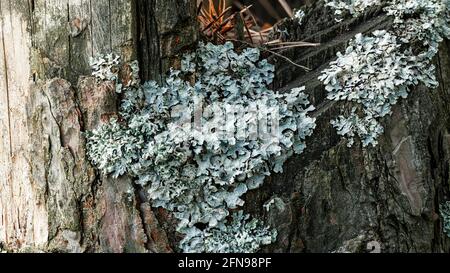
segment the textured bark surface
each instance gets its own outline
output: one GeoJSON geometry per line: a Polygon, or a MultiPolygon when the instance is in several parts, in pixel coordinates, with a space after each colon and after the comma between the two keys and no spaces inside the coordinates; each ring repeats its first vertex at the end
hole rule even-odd
{"type": "MultiPolygon", "coordinates": [[[[141,64],[141,77],[158,81],[169,67],[177,64],[179,53],[188,48],[197,40],[195,1],[164,0],[20,0],[14,1],[0,0],[0,224],[0,248],[17,251],[106,252],[175,252],[179,237],[174,230],[175,225],[170,215],[162,210],[151,208],[140,188],[134,185],[130,178],[113,179],[100,175],[86,160],[84,133],[116,114],[119,97],[115,94],[113,83],[99,83],[91,77],[78,77],[89,74],[88,58],[96,54],[113,52],[121,55],[124,60],[138,59],[141,64]]],[[[357,144],[349,149],[328,122],[343,105],[328,102],[323,88],[316,77],[356,33],[389,27],[390,21],[375,8],[362,18],[335,22],[330,11],[312,0],[303,25],[286,24],[292,40],[302,40],[322,43],[319,47],[285,52],[290,58],[314,70],[307,73],[278,60],[275,88],[281,90],[305,84],[311,100],[316,107],[317,127],[304,153],[288,161],[284,173],[271,176],[261,189],[247,193],[245,210],[264,219],[278,229],[278,241],[262,251],[289,252],[318,252],[341,251],[365,252],[369,242],[378,241],[383,252],[450,252],[450,240],[442,232],[438,209],[439,203],[450,198],[450,42],[443,42],[436,64],[440,86],[435,90],[418,87],[395,107],[393,115],[384,119],[385,131],[377,147],[366,149],[357,144]],[[264,210],[262,205],[272,199],[276,200],[269,211],[264,210]]]]}
{"type": "Polygon", "coordinates": [[[247,199],[248,209],[265,217],[278,229],[280,235],[276,244],[267,248],[266,251],[286,252],[328,252],[332,251],[371,252],[378,244],[383,252],[450,252],[450,239],[442,232],[438,205],[449,198],[450,154],[450,92],[449,88],[450,74],[450,43],[445,40],[435,61],[440,85],[435,91],[421,86],[413,89],[408,98],[396,105],[391,116],[383,119],[385,130],[376,148],[363,148],[358,142],[350,149],[330,124],[330,120],[339,114],[339,110],[350,106],[326,101],[326,92],[316,77],[335,57],[337,51],[343,51],[348,40],[358,33],[368,33],[376,29],[388,29],[391,21],[375,8],[359,19],[349,19],[339,23],[334,22],[332,13],[316,3],[309,7],[303,26],[287,25],[288,33],[295,33],[291,39],[322,43],[319,47],[288,53],[293,60],[310,67],[313,71],[306,73],[280,63],[275,88],[284,89],[305,84],[311,100],[316,107],[317,128],[307,142],[307,148],[303,154],[292,159],[286,164],[284,173],[272,176],[260,191],[249,194],[247,199]],[[261,213],[260,205],[275,197],[274,210],[261,213]]]}
{"type": "Polygon", "coordinates": [[[196,0],[181,1],[179,0],[141,0],[136,2],[136,18],[139,23],[137,26],[137,34],[139,38],[137,42],[137,51],[141,69],[141,78],[145,80],[152,80],[161,81],[162,75],[178,62],[178,53],[192,45],[197,40],[196,5],[196,0]]]}
{"type": "Polygon", "coordinates": [[[172,252],[165,231],[161,229],[153,211],[129,178],[113,179],[99,175],[89,163],[86,157],[84,131],[90,130],[117,113],[117,99],[113,83],[97,83],[94,78],[78,76],[90,74],[89,57],[112,52],[120,55],[126,61],[138,58],[141,53],[160,66],[143,69],[145,78],[155,78],[173,63],[179,50],[190,45],[197,37],[195,21],[195,1],[67,0],[24,0],[16,1],[0,0],[1,25],[0,40],[0,133],[2,141],[0,147],[0,248],[15,251],[110,252],[172,252]],[[156,31],[143,34],[139,19],[145,20],[145,26],[156,31]],[[144,5],[148,5],[148,14],[137,15],[137,10],[144,5]],[[152,40],[151,45],[143,45],[145,40],[152,40]]]}

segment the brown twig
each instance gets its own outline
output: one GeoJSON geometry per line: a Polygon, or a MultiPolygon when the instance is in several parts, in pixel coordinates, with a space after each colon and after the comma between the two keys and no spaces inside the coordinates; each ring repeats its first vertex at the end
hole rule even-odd
{"type": "Polygon", "coordinates": [[[210,28],[224,16],[231,8],[232,7],[229,7],[223,11],[219,16],[212,21],[202,30],[203,32],[209,29],[210,28]]]}
{"type": "Polygon", "coordinates": [[[262,51],[268,52],[278,57],[283,59],[289,63],[295,66],[303,69],[308,72],[312,70],[311,69],[307,67],[296,63],[287,57],[271,50],[261,46],[257,46],[248,42],[235,39],[229,39],[233,41],[242,43],[247,45],[253,47],[257,48],[262,51]]]}
{"type": "Polygon", "coordinates": [[[321,44],[313,43],[305,43],[299,42],[302,44],[290,45],[280,46],[275,48],[271,48],[271,50],[279,50],[293,48],[302,47],[306,47],[317,46],[321,44]]]}
{"type": "Polygon", "coordinates": [[[311,69],[305,66],[300,65],[292,61],[292,60],[285,56],[271,50],[267,49],[261,49],[268,52],[274,55],[283,59],[291,64],[295,66],[303,69],[308,72],[312,70],[311,69]]]}

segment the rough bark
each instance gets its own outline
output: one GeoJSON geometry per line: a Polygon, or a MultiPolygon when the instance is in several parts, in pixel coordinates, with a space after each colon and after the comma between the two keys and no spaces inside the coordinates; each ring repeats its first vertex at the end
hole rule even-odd
{"type": "Polygon", "coordinates": [[[160,227],[153,211],[129,178],[112,179],[101,175],[91,166],[86,157],[84,132],[94,128],[104,119],[117,112],[117,98],[112,83],[99,83],[90,77],[78,77],[90,74],[89,58],[98,54],[114,52],[127,61],[144,56],[159,66],[154,66],[144,60],[144,79],[160,77],[166,68],[174,64],[178,50],[191,44],[197,37],[195,21],[195,1],[67,0],[25,0],[17,1],[1,0],[0,65],[0,132],[2,141],[0,147],[0,240],[2,248],[13,251],[106,252],[172,252],[165,233],[160,227]],[[136,14],[144,4],[147,8],[145,14],[136,14]],[[143,32],[147,27],[155,32],[143,32]],[[147,40],[152,40],[151,45],[145,44],[147,40]]]}
{"type": "Polygon", "coordinates": [[[247,200],[248,210],[266,217],[279,231],[278,242],[265,251],[286,252],[327,252],[336,251],[369,252],[379,242],[381,252],[450,252],[450,239],[443,233],[439,212],[439,204],[449,198],[450,130],[449,88],[450,74],[450,45],[448,41],[443,42],[435,61],[440,85],[435,91],[421,86],[413,89],[408,98],[396,105],[391,116],[383,120],[385,132],[380,139],[379,145],[374,148],[363,148],[358,144],[349,149],[330,124],[330,120],[339,114],[339,109],[347,106],[326,100],[326,92],[316,77],[335,57],[337,51],[343,51],[348,40],[358,33],[368,33],[376,29],[389,28],[392,21],[375,8],[368,12],[363,18],[346,20],[340,23],[335,22],[330,11],[322,7],[319,1],[308,8],[307,16],[302,27],[287,23],[288,33],[295,33],[291,39],[322,43],[319,47],[301,51],[292,51],[287,53],[293,60],[314,70],[308,73],[281,63],[278,66],[275,87],[284,90],[290,87],[305,85],[311,101],[316,105],[317,128],[307,142],[307,148],[303,154],[292,159],[286,164],[284,173],[272,176],[260,191],[249,194],[247,200]],[[274,196],[276,206],[268,213],[261,211],[260,206],[274,196]]]}
{"type": "MultiPolygon", "coordinates": [[[[100,175],[87,161],[83,134],[117,112],[117,98],[112,83],[99,83],[90,77],[78,77],[89,74],[88,58],[96,54],[114,52],[121,55],[124,60],[139,59],[142,78],[159,80],[169,67],[177,64],[177,54],[190,46],[197,39],[195,19],[195,1],[132,0],[16,0],[0,0],[1,27],[0,40],[0,248],[17,251],[106,252],[170,252],[176,250],[178,238],[170,214],[162,210],[152,209],[139,188],[127,177],[114,179],[100,175]]],[[[292,59],[313,69],[307,73],[278,60],[275,88],[281,90],[305,84],[312,102],[316,106],[317,128],[307,142],[308,147],[303,154],[289,160],[283,173],[271,176],[262,188],[247,194],[245,210],[264,219],[278,229],[278,241],[263,251],[293,252],[366,251],[367,242],[378,241],[383,252],[450,252],[450,240],[442,233],[437,205],[450,197],[450,90],[450,42],[444,42],[436,61],[440,87],[434,91],[420,86],[395,107],[393,115],[384,119],[385,132],[376,148],[347,147],[328,122],[342,106],[328,102],[323,88],[316,77],[356,33],[389,27],[390,21],[375,8],[362,18],[335,23],[332,14],[316,2],[309,7],[303,26],[286,23],[291,39],[322,43],[319,47],[286,52],[292,59]],[[261,206],[273,197],[276,203],[268,213],[261,206]]]]}

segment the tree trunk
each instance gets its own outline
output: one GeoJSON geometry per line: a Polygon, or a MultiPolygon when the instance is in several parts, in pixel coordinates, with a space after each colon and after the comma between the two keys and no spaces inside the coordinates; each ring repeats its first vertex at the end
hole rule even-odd
{"type": "Polygon", "coordinates": [[[286,90],[293,87],[305,85],[310,99],[317,109],[314,114],[317,118],[317,126],[312,136],[307,140],[305,152],[286,162],[284,174],[273,175],[260,191],[249,194],[247,199],[248,209],[262,215],[260,205],[274,197],[277,207],[266,216],[279,232],[278,242],[265,251],[288,252],[369,252],[373,251],[390,252],[450,252],[450,240],[442,230],[442,221],[439,215],[439,205],[449,199],[450,195],[450,43],[447,39],[441,44],[439,53],[434,60],[440,86],[434,91],[422,86],[414,87],[407,99],[401,100],[393,109],[393,114],[383,119],[384,134],[380,137],[378,146],[366,148],[359,144],[349,148],[331,125],[330,120],[339,115],[341,105],[326,99],[326,91],[317,78],[322,70],[335,58],[338,51],[344,52],[348,41],[358,33],[369,33],[377,29],[388,29],[393,21],[383,14],[381,8],[371,8],[363,17],[348,19],[336,24],[332,11],[323,8],[321,1],[316,1],[305,10],[306,14],[302,28],[295,22],[286,25],[287,32],[294,35],[290,39],[322,43],[319,47],[289,52],[288,56],[297,62],[306,65],[313,70],[307,73],[283,64],[278,65],[275,89],[286,90]]]}
{"type": "MultiPolygon", "coordinates": [[[[172,216],[164,210],[152,208],[141,189],[127,177],[115,179],[101,175],[90,164],[86,157],[84,131],[95,129],[101,120],[117,112],[118,98],[111,83],[99,83],[92,77],[79,77],[90,74],[89,57],[102,53],[117,53],[126,61],[139,59],[142,79],[159,81],[171,66],[178,66],[178,54],[191,47],[197,39],[196,1],[166,0],[0,0],[1,27],[0,44],[0,249],[15,251],[102,252],[176,252],[179,235],[175,234],[172,216]]],[[[355,34],[389,26],[390,20],[375,8],[360,19],[349,19],[337,24],[329,10],[323,8],[320,1],[311,1],[303,27],[288,22],[284,23],[292,39],[321,43],[320,47],[287,51],[290,58],[313,69],[308,74],[282,61],[277,62],[277,75],[274,88],[282,90],[305,84],[310,100],[316,107],[317,127],[312,137],[308,138],[306,152],[286,162],[284,174],[271,175],[261,189],[247,193],[245,210],[266,220],[278,230],[277,242],[265,248],[265,252],[320,252],[341,251],[364,252],[368,246],[380,246],[382,252],[450,252],[450,239],[444,235],[438,209],[439,204],[450,197],[450,43],[445,41],[436,60],[440,86],[436,91],[418,87],[395,107],[393,115],[384,119],[385,131],[376,148],[347,147],[330,124],[330,119],[338,113],[338,106],[326,100],[326,92],[316,77],[355,34]],[[266,212],[262,205],[272,199],[276,208],[266,212]]]]}
{"type": "Polygon", "coordinates": [[[172,252],[165,231],[161,229],[149,203],[142,200],[138,190],[127,177],[113,179],[99,175],[87,161],[83,131],[94,129],[103,117],[117,112],[117,100],[114,87],[107,83],[98,84],[92,77],[78,77],[90,74],[89,58],[98,54],[117,53],[126,61],[139,58],[143,67],[142,72],[143,79],[157,79],[175,62],[178,51],[191,45],[196,39],[196,1],[122,0],[25,0],[15,1],[1,0],[0,65],[0,127],[1,141],[0,150],[0,242],[4,249],[15,251],[112,252],[172,252]]]}

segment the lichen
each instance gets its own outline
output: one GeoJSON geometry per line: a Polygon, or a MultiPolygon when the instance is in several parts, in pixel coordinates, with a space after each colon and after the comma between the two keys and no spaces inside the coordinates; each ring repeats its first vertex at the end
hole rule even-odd
{"type": "Polygon", "coordinates": [[[275,198],[272,198],[264,204],[263,207],[266,211],[267,212],[269,212],[271,207],[271,206],[275,204],[275,198]]]}
{"type": "Polygon", "coordinates": [[[120,60],[119,56],[112,53],[105,55],[100,55],[95,58],[90,58],[90,65],[92,69],[92,75],[96,77],[97,79],[101,80],[114,81],[118,80],[118,76],[120,60]]]}
{"type": "Polygon", "coordinates": [[[421,84],[434,89],[438,84],[434,72],[435,68],[432,63],[432,59],[438,51],[438,45],[445,38],[450,36],[449,19],[450,21],[448,0],[441,1],[437,0],[422,1],[412,0],[391,0],[385,8],[388,15],[393,16],[394,22],[391,30],[378,30],[369,35],[358,34],[350,42],[344,53],[337,53],[337,60],[330,63],[330,67],[323,71],[319,78],[325,86],[330,100],[350,102],[356,104],[350,113],[341,115],[332,121],[332,125],[337,129],[339,134],[347,137],[349,147],[353,144],[355,135],[361,139],[363,146],[376,145],[378,136],[383,132],[379,119],[391,113],[391,108],[402,98],[406,98],[411,87],[421,84]]]}
{"type": "Polygon", "coordinates": [[[213,228],[209,227],[203,230],[194,227],[186,229],[186,235],[181,242],[181,248],[186,252],[230,253],[252,253],[258,251],[261,245],[267,245],[275,241],[277,234],[276,230],[272,230],[267,227],[260,221],[256,219],[251,219],[250,215],[244,214],[241,210],[232,215],[232,222],[227,224],[221,223],[213,228]]]}
{"type": "Polygon", "coordinates": [[[444,234],[445,232],[447,236],[450,237],[450,201],[447,201],[439,205],[440,214],[442,218],[443,224],[443,228],[444,234]]]}
{"type": "Polygon", "coordinates": [[[293,18],[297,21],[299,25],[303,24],[304,16],[305,18],[305,13],[302,9],[298,9],[294,14],[293,18]]]}
{"type": "Polygon", "coordinates": [[[335,20],[338,22],[342,21],[345,16],[349,14],[353,16],[353,17],[357,17],[363,14],[366,9],[373,6],[378,6],[382,4],[382,0],[325,0],[325,6],[330,7],[334,10],[334,13],[336,17],[335,20]]]}
{"type": "MultiPolygon", "coordinates": [[[[120,109],[120,120],[114,119],[87,134],[88,155],[93,163],[106,174],[116,177],[126,174],[136,177],[136,182],[146,189],[153,206],[162,207],[172,212],[179,221],[177,231],[186,235],[180,246],[185,252],[256,251],[259,247],[272,241],[274,232],[262,227],[256,219],[250,220],[248,225],[242,223],[238,225],[234,219],[229,225],[229,209],[236,209],[245,203],[241,198],[247,191],[258,188],[270,172],[282,172],[282,164],[295,153],[301,153],[305,147],[304,139],[312,133],[316,121],[307,114],[315,108],[309,105],[303,86],[286,93],[276,93],[267,87],[273,80],[273,66],[265,60],[260,60],[259,50],[251,48],[243,50],[241,54],[236,53],[231,42],[224,45],[201,44],[195,52],[185,55],[181,64],[181,70],[172,70],[162,86],[152,81],[143,84],[125,85],[118,83],[124,96],[120,109]],[[242,232],[243,240],[237,243],[238,237],[225,235],[238,229],[242,232]],[[220,244],[229,246],[214,250],[212,246],[220,244]],[[197,228],[200,223],[206,225],[204,229],[197,228]]],[[[238,214],[237,219],[247,221],[249,217],[238,214]]],[[[100,78],[112,79],[108,76],[100,78]]]]}

